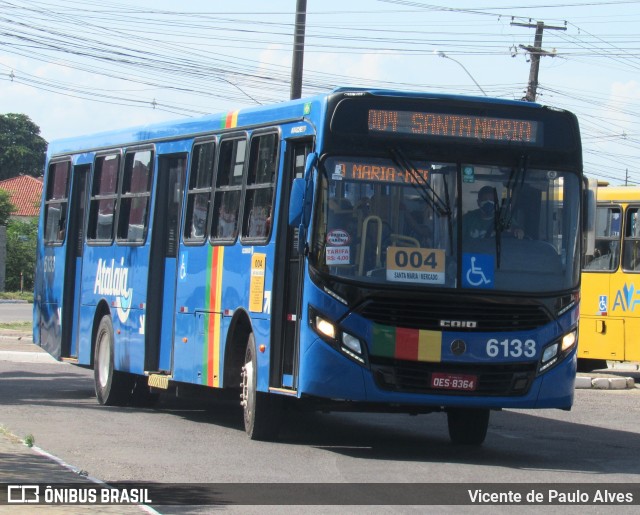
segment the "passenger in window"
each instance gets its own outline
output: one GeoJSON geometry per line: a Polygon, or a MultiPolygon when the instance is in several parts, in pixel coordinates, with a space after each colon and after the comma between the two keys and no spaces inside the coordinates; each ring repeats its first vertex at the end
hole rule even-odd
{"type": "Polygon", "coordinates": [[[272,210],[271,206],[268,206],[267,209],[268,215],[266,220],[265,229],[265,237],[269,235],[271,230],[272,220],[272,210]]]}
{"type": "MultiPolygon", "coordinates": [[[[477,199],[478,209],[473,210],[464,215],[462,223],[465,237],[475,239],[495,236],[495,223],[496,205],[498,201],[496,190],[490,186],[484,186],[479,190],[477,199]]],[[[512,223],[510,227],[505,228],[504,233],[511,235],[516,238],[521,239],[524,237],[524,231],[512,223]]]]}
{"type": "Polygon", "coordinates": [[[420,246],[424,246],[428,247],[432,244],[433,238],[433,232],[431,228],[433,221],[431,217],[433,212],[425,202],[421,204],[423,209],[419,210],[412,209],[404,202],[400,202],[400,212],[404,220],[403,229],[402,233],[411,238],[416,239],[420,246]]]}
{"type": "Polygon", "coordinates": [[[218,238],[235,238],[237,225],[237,205],[234,206],[230,196],[225,195],[218,214],[217,235],[218,238]]]}
{"type": "MultiPolygon", "coordinates": [[[[611,270],[615,269],[616,252],[612,252],[612,246],[616,243],[608,240],[597,240],[593,256],[590,261],[586,264],[585,269],[592,270],[611,270]]],[[[588,255],[586,259],[590,259],[588,255]]]]}
{"type": "Polygon", "coordinates": [[[270,225],[271,210],[269,206],[255,206],[250,212],[249,216],[248,237],[253,238],[262,238],[267,236],[270,225]]]}
{"type": "Polygon", "coordinates": [[[208,195],[196,195],[193,213],[191,236],[193,238],[199,238],[204,236],[207,222],[208,204],[208,195]]]}
{"type": "Polygon", "coordinates": [[[348,230],[352,229],[354,222],[353,218],[354,212],[351,202],[345,198],[329,198],[329,225],[333,228],[348,230]]]}

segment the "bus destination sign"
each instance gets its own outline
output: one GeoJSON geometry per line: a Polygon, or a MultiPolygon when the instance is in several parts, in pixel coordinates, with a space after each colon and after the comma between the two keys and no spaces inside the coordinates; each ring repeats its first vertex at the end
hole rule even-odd
{"type": "Polygon", "coordinates": [[[525,120],[442,113],[391,110],[369,109],[368,114],[368,126],[369,132],[378,132],[420,135],[446,138],[496,142],[512,142],[530,144],[538,144],[538,127],[540,122],[529,120],[525,120]]]}
{"type": "Polygon", "coordinates": [[[328,165],[332,172],[332,180],[373,181],[412,184],[423,184],[428,182],[430,173],[429,169],[418,165],[413,171],[403,170],[396,167],[388,160],[371,158],[354,161],[349,159],[340,158],[335,160],[328,161],[328,165]]]}

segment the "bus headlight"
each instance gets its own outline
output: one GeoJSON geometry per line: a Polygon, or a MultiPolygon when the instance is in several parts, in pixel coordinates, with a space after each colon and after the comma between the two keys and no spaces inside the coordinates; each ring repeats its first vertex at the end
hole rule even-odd
{"type": "Polygon", "coordinates": [[[362,349],[360,340],[354,336],[353,336],[348,333],[344,332],[342,335],[342,342],[345,347],[354,352],[360,355],[362,354],[362,349]]]}
{"type": "Polygon", "coordinates": [[[538,374],[539,374],[547,370],[559,362],[567,356],[575,345],[577,338],[577,331],[573,330],[562,337],[563,338],[547,346],[543,351],[538,370],[538,374]]]}
{"type": "Polygon", "coordinates": [[[319,316],[315,316],[315,327],[317,332],[331,339],[335,339],[336,333],[336,328],[332,323],[325,319],[319,316]]]}
{"type": "Polygon", "coordinates": [[[562,342],[561,351],[565,351],[571,348],[576,342],[576,340],[577,334],[575,330],[563,336],[562,342]]]}
{"type": "Polygon", "coordinates": [[[556,343],[549,346],[544,350],[542,358],[542,362],[543,364],[547,363],[551,360],[557,355],[558,349],[558,343],[556,343]]]}
{"type": "Polygon", "coordinates": [[[309,322],[314,331],[325,341],[345,355],[361,364],[366,364],[364,350],[364,346],[359,338],[347,332],[342,330],[333,322],[313,308],[309,305],[309,322]]]}

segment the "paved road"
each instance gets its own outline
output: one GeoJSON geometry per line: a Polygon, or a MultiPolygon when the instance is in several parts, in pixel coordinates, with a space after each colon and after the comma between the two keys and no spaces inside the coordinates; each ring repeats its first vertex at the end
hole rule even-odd
{"type": "Polygon", "coordinates": [[[32,321],[33,313],[33,304],[24,302],[13,302],[0,300],[0,323],[13,322],[32,321]]]}
{"type": "Polygon", "coordinates": [[[171,482],[330,482],[485,481],[502,483],[517,482],[640,482],[640,429],[637,424],[640,389],[616,391],[578,390],[573,411],[506,411],[493,414],[486,445],[478,450],[449,445],[444,414],[421,416],[374,414],[295,414],[289,418],[279,443],[249,442],[243,430],[238,399],[201,402],[164,399],[156,409],[100,407],[95,400],[92,371],[62,364],[0,362],[0,423],[18,435],[34,434],[38,445],[98,478],[106,480],[141,480],[171,482]]]}
{"type": "MultiPolygon", "coordinates": [[[[577,390],[573,411],[508,411],[493,413],[486,445],[476,450],[449,444],[444,414],[420,416],[373,414],[291,414],[278,442],[251,442],[244,434],[238,400],[184,401],[165,396],[155,409],[99,407],[95,398],[92,371],[48,360],[30,361],[0,360],[0,426],[21,437],[32,434],[38,446],[96,478],[111,482],[125,480],[188,483],[391,483],[441,482],[466,483],[636,483],[640,483],[640,429],[638,425],[640,390],[577,390]]],[[[237,513],[283,513],[279,510],[241,507],[223,509],[237,513]]],[[[32,344],[14,341],[10,348],[23,355],[32,344]]],[[[344,513],[339,509],[310,509],[310,513],[344,513]]],[[[353,506],[349,513],[369,513],[368,509],[353,506]]],[[[423,513],[424,507],[412,511],[409,507],[395,512],[423,513]]],[[[162,513],[182,512],[162,509],[162,513]]]]}

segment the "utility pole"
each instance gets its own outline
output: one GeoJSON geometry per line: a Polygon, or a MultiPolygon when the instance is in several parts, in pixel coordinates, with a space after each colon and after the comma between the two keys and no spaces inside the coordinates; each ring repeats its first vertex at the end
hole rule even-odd
{"type": "Polygon", "coordinates": [[[538,82],[540,56],[555,56],[555,52],[548,52],[542,49],[542,39],[544,29],[559,30],[566,30],[566,26],[562,27],[545,25],[543,21],[539,21],[534,25],[530,23],[526,24],[511,21],[511,26],[520,26],[528,28],[535,28],[536,32],[533,47],[524,45],[518,46],[529,52],[531,56],[531,64],[528,85],[526,94],[523,100],[534,102],[536,98],[538,82]]]}
{"type": "Polygon", "coordinates": [[[290,99],[297,99],[301,98],[302,88],[303,66],[304,48],[306,18],[306,0],[297,0],[293,55],[292,64],[291,78],[290,99]]]}

